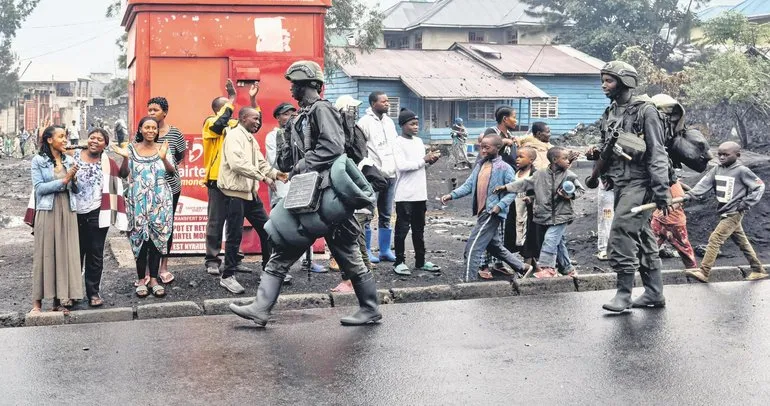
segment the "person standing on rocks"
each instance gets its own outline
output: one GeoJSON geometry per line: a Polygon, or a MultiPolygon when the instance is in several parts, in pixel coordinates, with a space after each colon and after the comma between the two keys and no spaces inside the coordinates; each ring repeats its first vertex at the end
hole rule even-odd
{"type": "Polygon", "coordinates": [[[611,227],[608,249],[609,264],[617,274],[617,292],[610,302],[603,305],[603,309],[614,312],[622,312],[630,307],[665,307],[661,274],[662,264],[658,254],[657,242],[650,225],[651,211],[632,213],[631,208],[652,202],[666,215],[670,204],[669,184],[671,184],[668,155],[664,145],[665,140],[662,120],[656,107],[644,98],[631,96],[638,83],[638,74],[634,67],[622,61],[614,61],[606,64],[601,70],[602,89],[611,102],[601,118],[600,124],[602,145],[588,148],[586,156],[593,160],[606,157],[605,148],[611,152],[613,144],[621,147],[631,160],[613,153],[605,166],[603,175],[612,183],[615,199],[615,216],[611,227]],[[636,269],[640,272],[645,291],[642,296],[632,301],[632,291],[636,269]]]}
{"type": "Polygon", "coordinates": [[[396,172],[393,151],[393,146],[398,135],[394,122],[389,116],[390,105],[387,94],[381,91],[374,91],[369,96],[370,108],[366,109],[366,114],[356,123],[365,135],[367,140],[368,155],[374,162],[376,167],[388,180],[388,187],[378,194],[377,202],[378,222],[378,234],[379,256],[371,255],[371,247],[372,231],[368,223],[365,229],[365,236],[369,253],[370,261],[375,264],[381,261],[395,262],[396,258],[391,249],[392,230],[391,225],[391,218],[394,206],[394,198],[396,178],[396,172]]]}
{"type": "Polygon", "coordinates": [[[718,155],[719,165],[710,170],[686,195],[688,199],[701,199],[714,190],[719,204],[718,212],[720,220],[717,226],[710,236],[704,257],[699,270],[687,270],[685,274],[705,283],[708,282],[711,270],[721,247],[728,238],[732,239],[739,247],[750,264],[752,273],[745,280],[753,281],[767,278],[768,274],[764,269],[743,229],[742,223],[745,213],[759,202],[765,190],[765,184],[757,175],[738,161],[741,154],[741,146],[734,142],[725,142],[719,146],[718,155]]]}
{"type": "MultiPolygon", "coordinates": [[[[320,196],[330,193],[330,197],[341,198],[341,192],[333,186],[330,179],[336,174],[331,167],[344,155],[346,142],[340,114],[331,103],[320,97],[324,82],[323,69],[314,61],[297,61],[289,67],[284,77],[291,82],[291,92],[301,109],[297,118],[290,122],[289,141],[281,145],[277,163],[281,170],[290,172],[290,176],[304,175],[317,176],[320,196]]],[[[380,312],[375,280],[369,269],[364,266],[357,241],[360,229],[352,211],[345,210],[339,221],[327,226],[328,230],[323,236],[340,267],[351,279],[360,308],[356,313],[340,320],[343,325],[363,325],[379,321],[382,317],[380,312]]],[[[267,324],[271,311],[279,296],[283,279],[289,269],[305,252],[316,236],[309,236],[306,243],[298,244],[276,242],[273,253],[267,264],[254,303],[245,306],[229,305],[230,310],[242,318],[253,320],[256,324],[263,327],[267,324]]],[[[275,226],[274,233],[298,233],[296,222],[301,220],[296,214],[285,209],[272,211],[270,224],[275,226]]],[[[316,211],[336,211],[339,207],[326,207],[322,204],[316,211]]],[[[365,200],[367,205],[372,203],[368,196],[365,200]]],[[[311,210],[310,215],[320,216],[311,210]]],[[[337,204],[331,206],[342,206],[338,199],[337,204]]],[[[271,239],[278,236],[271,232],[271,239]]],[[[318,219],[322,226],[326,223],[318,219]]]]}

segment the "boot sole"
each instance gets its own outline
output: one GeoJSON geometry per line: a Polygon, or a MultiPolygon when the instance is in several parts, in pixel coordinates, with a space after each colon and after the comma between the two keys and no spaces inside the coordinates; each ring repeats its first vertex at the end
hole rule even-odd
{"type": "Polygon", "coordinates": [[[663,302],[656,302],[658,303],[644,304],[638,304],[634,303],[630,306],[633,308],[665,308],[667,303],[663,302]]]}
{"type": "Polygon", "coordinates": [[[347,322],[342,320],[340,321],[341,325],[346,326],[360,326],[370,324],[374,324],[378,322],[382,319],[382,315],[372,316],[371,318],[364,322],[347,322]]]}
{"type": "Polygon", "coordinates": [[[620,309],[610,307],[606,305],[603,305],[602,307],[603,309],[608,311],[617,313],[621,313],[630,308],[631,308],[632,304],[629,304],[627,307],[620,309]]]}

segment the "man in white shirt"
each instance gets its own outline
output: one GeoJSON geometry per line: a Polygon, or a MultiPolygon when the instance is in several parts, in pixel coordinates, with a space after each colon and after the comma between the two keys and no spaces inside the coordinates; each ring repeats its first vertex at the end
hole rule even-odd
{"type": "Polygon", "coordinates": [[[69,135],[70,144],[74,146],[79,144],[80,139],[79,130],[76,124],[76,120],[73,120],[71,126],[67,127],[67,131],[69,135]]]}
{"type": "MultiPolygon", "coordinates": [[[[390,220],[393,210],[396,172],[395,161],[393,153],[393,146],[398,134],[394,122],[388,115],[390,107],[388,97],[383,91],[374,91],[369,96],[370,108],[366,109],[366,114],[357,123],[366,136],[369,157],[374,161],[374,166],[381,171],[388,181],[388,187],[377,195],[379,257],[372,255],[370,249],[368,253],[371,263],[377,263],[381,261],[395,262],[396,258],[391,248],[392,229],[390,220]]],[[[368,223],[365,229],[365,236],[367,243],[367,248],[371,246],[372,231],[368,223]]]]}

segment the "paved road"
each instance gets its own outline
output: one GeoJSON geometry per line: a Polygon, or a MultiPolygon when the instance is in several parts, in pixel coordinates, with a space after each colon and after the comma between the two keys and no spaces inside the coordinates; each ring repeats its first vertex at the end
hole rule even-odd
{"type": "Polygon", "coordinates": [[[770,398],[770,282],[739,282],[708,285],[667,286],[668,309],[637,311],[610,317],[599,308],[612,293],[607,291],[546,296],[427,303],[383,306],[385,320],[381,325],[363,328],[340,328],[337,319],[351,310],[342,308],[283,313],[263,331],[233,316],[208,317],[0,330],[0,404],[152,404],[253,404],[276,405],[334,404],[357,405],[618,404],[766,404],[770,398]]]}

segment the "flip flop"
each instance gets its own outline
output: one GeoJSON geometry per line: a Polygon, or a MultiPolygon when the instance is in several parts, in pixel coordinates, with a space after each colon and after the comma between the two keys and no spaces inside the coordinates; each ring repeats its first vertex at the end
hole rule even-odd
{"type": "Polygon", "coordinates": [[[331,292],[340,293],[354,292],[354,290],[352,286],[346,281],[342,281],[340,284],[335,287],[331,289],[331,292]]]}
{"type": "Polygon", "coordinates": [[[494,278],[494,277],[490,271],[488,270],[483,269],[478,271],[478,275],[481,279],[490,280],[494,278]]]}
{"type": "Polygon", "coordinates": [[[53,307],[51,311],[54,312],[61,312],[65,315],[69,315],[70,314],[70,310],[65,307],[60,305],[61,306],[57,306],[53,307]]]}
{"type": "Polygon", "coordinates": [[[174,281],[175,279],[174,275],[170,272],[166,271],[167,272],[159,273],[158,277],[164,284],[168,284],[174,281]]]}
{"type": "Polygon", "coordinates": [[[411,271],[409,269],[407,265],[402,263],[398,265],[393,269],[396,274],[404,276],[409,276],[411,275],[411,271]]]}
{"type": "Polygon", "coordinates": [[[433,272],[441,272],[441,267],[434,264],[430,262],[425,262],[423,266],[418,269],[420,269],[424,271],[433,272]]]}
{"type": "Polygon", "coordinates": [[[136,288],[135,292],[138,297],[143,298],[148,296],[150,294],[146,285],[140,285],[136,288]]]}
{"type": "Polygon", "coordinates": [[[156,297],[162,297],[166,295],[164,287],[160,284],[155,285],[151,287],[152,294],[156,297]]]}
{"type": "Polygon", "coordinates": [[[95,296],[89,299],[89,306],[92,307],[99,307],[103,305],[104,303],[103,299],[102,298],[98,296],[95,296]]]}

